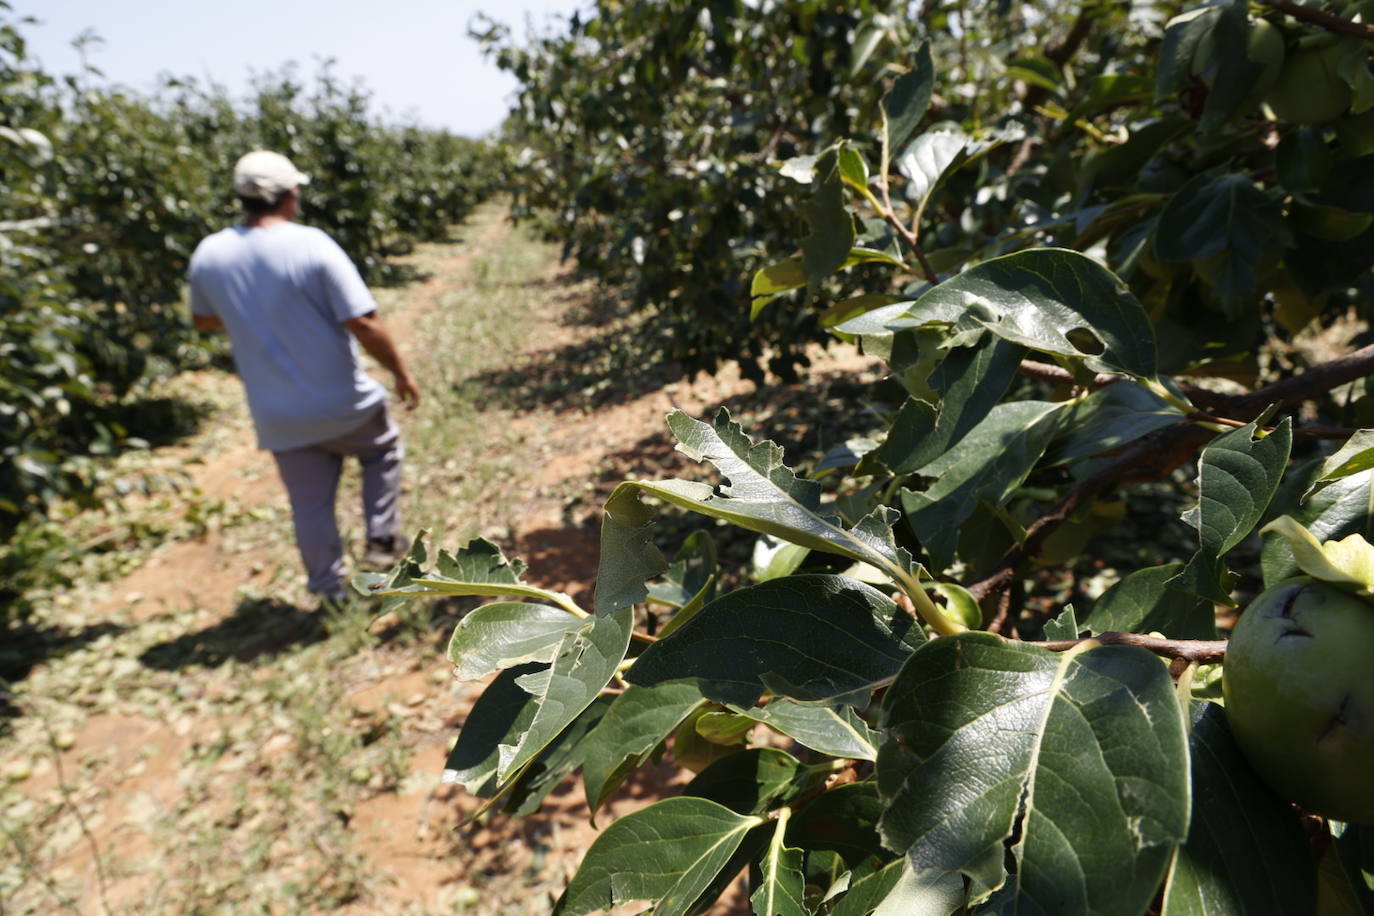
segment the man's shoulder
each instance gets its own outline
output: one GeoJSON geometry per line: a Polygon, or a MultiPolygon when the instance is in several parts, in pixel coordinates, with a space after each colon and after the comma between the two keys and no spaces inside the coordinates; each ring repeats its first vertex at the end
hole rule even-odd
{"type": "Polygon", "coordinates": [[[192,255],[191,262],[191,268],[201,266],[214,260],[221,255],[238,244],[238,234],[234,227],[226,227],[203,238],[197,245],[192,255]]]}

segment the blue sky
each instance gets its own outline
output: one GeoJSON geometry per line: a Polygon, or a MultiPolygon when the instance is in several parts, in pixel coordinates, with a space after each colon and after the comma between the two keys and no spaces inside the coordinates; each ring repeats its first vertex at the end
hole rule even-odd
{"type": "Polygon", "coordinates": [[[215,79],[237,93],[245,88],[250,72],[273,69],[293,59],[311,73],[317,59],[334,57],[339,75],[362,77],[378,104],[398,116],[412,112],[423,123],[476,137],[499,126],[516,83],[483,58],[476,43],[467,37],[468,23],[479,10],[525,36],[528,21],[539,25],[555,14],[565,15],[590,4],[571,0],[240,0],[216,4],[180,0],[11,0],[14,14],[32,16],[43,24],[25,27],[30,53],[54,73],[76,72],[80,59],[69,43],[85,30],[94,30],[104,41],[89,52],[90,60],[112,80],[143,91],[151,89],[159,72],[215,79]]]}

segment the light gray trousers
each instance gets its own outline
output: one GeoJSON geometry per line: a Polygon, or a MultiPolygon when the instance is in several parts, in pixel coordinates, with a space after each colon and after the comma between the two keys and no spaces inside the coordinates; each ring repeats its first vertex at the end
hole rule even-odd
{"type": "Polygon", "coordinates": [[[289,496],[298,547],[308,575],[308,590],[326,596],[343,588],[343,550],[335,515],[335,498],[345,456],[355,455],[361,464],[363,513],[368,539],[382,539],[396,536],[399,528],[399,501],[404,451],[398,430],[384,405],[356,430],[336,438],[299,448],[272,452],[289,496]]]}

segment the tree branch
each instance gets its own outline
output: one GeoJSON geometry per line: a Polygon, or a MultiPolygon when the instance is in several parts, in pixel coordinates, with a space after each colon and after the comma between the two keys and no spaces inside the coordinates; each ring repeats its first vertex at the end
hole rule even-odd
{"type": "MultiPolygon", "coordinates": [[[[1074,56],[1088,36],[1094,23],[1096,12],[1096,3],[1085,2],[1080,8],[1069,32],[1062,41],[1045,47],[1044,56],[1054,63],[1056,67],[1061,68],[1074,56]]],[[[1037,84],[1029,87],[1023,100],[1024,107],[1028,112],[1042,103],[1048,94],[1047,90],[1037,84]]]]}
{"type": "Polygon", "coordinates": [[[1048,641],[1032,644],[1054,651],[1066,651],[1086,641],[1091,641],[1104,645],[1117,645],[1138,646],[1163,657],[1205,664],[1220,662],[1225,656],[1228,641],[1180,640],[1137,634],[1117,632],[1105,632],[1086,639],[1048,641]]]}
{"type": "Polygon", "coordinates": [[[1023,541],[1013,545],[1001,557],[994,572],[967,588],[977,601],[1010,585],[1022,563],[1038,555],[1046,540],[1060,525],[1097,495],[1120,483],[1157,479],[1190,459],[1199,448],[1216,435],[1211,431],[1185,422],[1152,432],[1080,481],[1052,509],[1029,526],[1023,541]]]}
{"type": "MultiPolygon", "coordinates": [[[[1146,435],[1078,483],[1051,510],[1028,526],[1024,540],[1005,551],[994,571],[968,588],[977,601],[1009,586],[1021,564],[1038,555],[1049,535],[1081,507],[1102,492],[1119,484],[1160,478],[1193,457],[1216,434],[1191,423],[1180,423],[1146,435]]],[[[1246,395],[1223,396],[1233,411],[1252,419],[1271,404],[1291,405],[1374,373],[1374,345],[1370,345],[1315,367],[1299,375],[1275,382],[1246,395]]],[[[1071,380],[1070,375],[1057,367],[1030,362],[1029,374],[1023,362],[1022,373],[1055,381],[1071,380]]],[[[1337,438],[1326,435],[1337,431],[1329,427],[1313,427],[1307,438],[1337,438]]],[[[1106,375],[1107,383],[1120,377],[1106,375]]]]}
{"type": "MultiPolygon", "coordinates": [[[[1273,403],[1289,406],[1374,373],[1374,343],[1344,356],[1315,366],[1299,375],[1284,379],[1245,394],[1225,394],[1200,387],[1181,383],[1178,387],[1191,402],[1223,417],[1248,422],[1273,403]]],[[[1074,384],[1075,380],[1069,372],[1055,365],[1031,360],[1023,360],[1018,370],[1023,376],[1053,383],[1074,384]]],[[[1101,373],[1095,376],[1088,387],[1093,390],[1128,379],[1120,375],[1101,373]]],[[[1333,435],[1320,435],[1312,438],[1339,438],[1333,435]]],[[[1329,432],[1335,428],[1321,427],[1329,432]]]]}
{"type": "Polygon", "coordinates": [[[1335,33],[1353,36],[1368,41],[1374,42],[1374,26],[1360,23],[1311,7],[1305,6],[1293,0],[1259,0],[1265,5],[1281,11],[1295,19],[1315,25],[1335,33]]]}
{"type": "Polygon", "coordinates": [[[1252,418],[1271,404],[1289,406],[1362,378],[1374,372],[1374,343],[1346,355],[1311,368],[1301,374],[1272,383],[1249,394],[1236,396],[1221,396],[1229,408],[1223,412],[1242,418],[1252,418]]]}

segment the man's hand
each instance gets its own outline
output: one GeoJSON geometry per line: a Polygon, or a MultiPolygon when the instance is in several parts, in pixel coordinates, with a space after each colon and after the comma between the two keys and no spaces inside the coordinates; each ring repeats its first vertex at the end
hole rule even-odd
{"type": "Polygon", "coordinates": [[[394,375],[395,388],[398,399],[403,403],[407,410],[414,410],[419,404],[421,397],[420,391],[413,377],[406,370],[394,375]]]}
{"type": "Polygon", "coordinates": [[[414,409],[420,401],[420,392],[417,384],[406,368],[394,343],[375,312],[343,322],[345,326],[355,337],[361,346],[386,369],[393,373],[397,396],[408,409],[414,409]]]}

